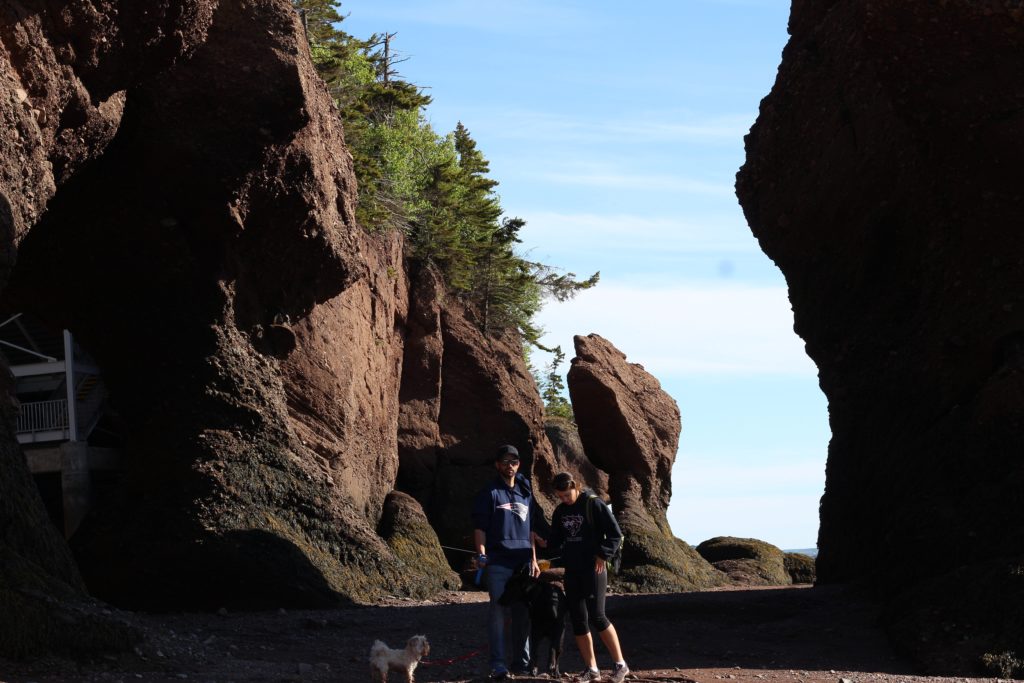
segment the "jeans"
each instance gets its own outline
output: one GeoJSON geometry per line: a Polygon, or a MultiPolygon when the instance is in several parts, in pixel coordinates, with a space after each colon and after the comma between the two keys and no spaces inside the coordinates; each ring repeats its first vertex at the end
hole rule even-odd
{"type": "Polygon", "coordinates": [[[485,574],[490,601],[488,619],[488,631],[490,654],[490,666],[492,672],[509,671],[505,661],[505,623],[507,618],[509,622],[509,638],[512,652],[511,667],[514,672],[527,671],[529,666],[529,615],[525,603],[519,602],[510,607],[504,607],[497,602],[504,591],[506,583],[516,570],[498,565],[488,565],[485,574]]]}

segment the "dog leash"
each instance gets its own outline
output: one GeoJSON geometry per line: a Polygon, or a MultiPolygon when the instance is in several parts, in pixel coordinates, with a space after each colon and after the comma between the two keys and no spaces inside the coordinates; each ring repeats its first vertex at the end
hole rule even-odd
{"type": "Polygon", "coordinates": [[[454,664],[458,661],[463,661],[467,659],[471,659],[484,650],[480,649],[478,650],[474,650],[468,654],[463,654],[462,656],[454,657],[450,659],[420,659],[420,667],[446,667],[454,664]]]}
{"type": "Polygon", "coordinates": [[[475,555],[477,554],[476,551],[469,550],[461,548],[454,547],[443,545],[439,546],[444,549],[475,555]]]}

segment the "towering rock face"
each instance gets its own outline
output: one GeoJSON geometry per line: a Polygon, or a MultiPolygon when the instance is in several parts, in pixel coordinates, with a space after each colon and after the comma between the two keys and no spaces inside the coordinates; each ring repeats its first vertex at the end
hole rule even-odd
{"type": "MultiPolygon", "coordinates": [[[[553,475],[556,460],[544,431],[543,405],[523,357],[520,343],[513,337],[484,336],[453,297],[447,297],[436,273],[422,268],[414,275],[402,380],[399,425],[399,453],[401,461],[398,486],[421,502],[443,544],[463,549],[472,548],[471,508],[474,495],[496,476],[492,457],[500,444],[515,444],[522,461],[520,472],[534,480],[534,488],[542,505],[551,510],[554,501],[545,486],[553,475]]],[[[460,563],[466,555],[452,554],[450,560],[460,563]]]]}
{"type": "Polygon", "coordinates": [[[828,398],[832,432],[819,540],[818,576],[823,582],[871,578],[888,585],[916,586],[901,601],[900,634],[939,667],[974,666],[984,654],[997,655],[1024,643],[1024,626],[1006,610],[1024,595],[1017,568],[1024,553],[1024,530],[1019,523],[1024,502],[1024,361],[1024,249],[1017,233],[1024,209],[1016,168],[1024,150],[1024,40],[1024,18],[1018,1],[909,3],[892,0],[834,0],[828,3],[794,2],[789,40],[775,86],[747,140],[747,162],[738,176],[737,191],[754,234],[787,277],[798,331],[820,371],[820,384],[828,398]],[[975,608],[954,604],[971,584],[975,608]]]}
{"type": "MultiPolygon", "coordinates": [[[[0,292],[7,285],[24,239],[47,209],[49,201],[89,163],[102,155],[114,136],[124,113],[125,91],[186,56],[205,39],[215,3],[203,0],[186,0],[146,3],[145,9],[133,2],[59,3],[23,0],[0,5],[0,176],[0,292]]],[[[0,628],[0,655],[17,657],[49,651],[78,655],[125,647],[138,637],[135,631],[85,596],[82,579],[62,538],[48,520],[14,434],[14,407],[9,399],[8,368],[0,361],[0,530],[0,612],[6,615],[0,628]]]]}
{"type": "Polygon", "coordinates": [[[592,334],[574,337],[576,357],[572,359],[567,381],[581,441],[587,457],[599,468],[608,473],[609,492],[616,515],[625,534],[621,580],[625,587],[651,591],[682,590],[718,585],[722,580],[716,571],[686,543],[673,537],[666,516],[671,493],[671,470],[676,454],[681,426],[678,405],[640,365],[627,363],[625,355],[602,337],[592,334]]]}
{"type": "MultiPolygon", "coordinates": [[[[115,497],[104,499],[72,540],[89,590],[120,605],[143,607],[325,605],[347,598],[369,599],[386,591],[423,595],[453,580],[443,566],[408,567],[376,530],[397,469],[396,414],[407,298],[400,239],[368,237],[353,221],[354,179],[334,105],[311,65],[301,26],[287,0],[250,2],[147,4],[147,12],[106,2],[82,25],[76,11],[41,7],[16,18],[30,28],[41,21],[71,47],[53,46],[54,57],[17,73],[43,74],[25,88],[33,101],[81,102],[77,109],[53,110],[43,118],[55,126],[80,124],[69,132],[32,130],[20,109],[15,123],[36,136],[56,179],[37,203],[13,192],[5,175],[5,224],[19,253],[3,301],[71,330],[102,367],[124,439],[124,479],[115,497]],[[120,48],[122,62],[99,74],[112,40],[120,48]],[[79,85],[60,60],[80,58],[85,66],[79,85]],[[115,31],[122,24],[138,31],[125,38],[115,31]],[[50,139],[79,141],[67,150],[50,139]]],[[[32,45],[17,25],[3,39],[32,45]]],[[[32,156],[25,154],[8,165],[16,170],[32,156]]]]}

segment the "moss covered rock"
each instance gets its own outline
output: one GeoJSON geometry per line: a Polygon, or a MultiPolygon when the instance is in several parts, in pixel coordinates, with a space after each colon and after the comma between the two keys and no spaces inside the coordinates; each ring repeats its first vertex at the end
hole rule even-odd
{"type": "Polygon", "coordinates": [[[393,551],[407,576],[417,580],[407,581],[404,585],[410,587],[409,597],[426,598],[436,594],[440,590],[457,590],[461,584],[459,576],[451,570],[440,546],[437,535],[429,523],[420,505],[412,496],[393,490],[385,499],[382,517],[378,531],[393,551]]]}
{"type": "Polygon", "coordinates": [[[50,654],[79,658],[94,657],[107,653],[124,651],[141,640],[141,632],[125,616],[90,598],[77,589],[46,572],[43,568],[15,553],[11,548],[0,545],[0,614],[0,657],[18,659],[50,654]]]}
{"type": "Polygon", "coordinates": [[[726,574],[731,582],[743,585],[791,585],[793,581],[786,567],[783,551],[775,546],[756,539],[729,537],[716,537],[705,541],[697,546],[697,552],[717,569],[726,574]]]}
{"type": "Polygon", "coordinates": [[[801,553],[784,553],[784,565],[794,584],[814,584],[816,575],[815,568],[815,559],[808,555],[801,553]]]}
{"type": "MultiPolygon", "coordinates": [[[[89,598],[66,544],[47,516],[14,433],[14,407],[6,397],[9,391],[0,381],[0,438],[0,657],[14,659],[50,654],[79,658],[124,650],[141,638],[138,630],[106,606],[89,598]]],[[[0,361],[0,378],[9,377],[6,365],[0,361]]]]}
{"type": "Polygon", "coordinates": [[[623,592],[671,592],[697,590],[725,584],[722,575],[684,541],[673,536],[670,531],[634,523],[627,520],[619,520],[625,536],[621,569],[613,579],[614,587],[623,592]]]}

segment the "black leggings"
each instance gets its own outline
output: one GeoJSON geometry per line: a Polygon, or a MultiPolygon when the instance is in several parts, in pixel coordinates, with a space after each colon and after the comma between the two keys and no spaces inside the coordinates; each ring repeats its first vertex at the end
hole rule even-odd
{"type": "Polygon", "coordinates": [[[607,586],[607,571],[598,574],[592,570],[588,572],[566,572],[565,578],[566,597],[574,635],[579,636],[586,635],[591,629],[596,633],[604,632],[611,624],[605,614],[605,601],[607,586]]]}

